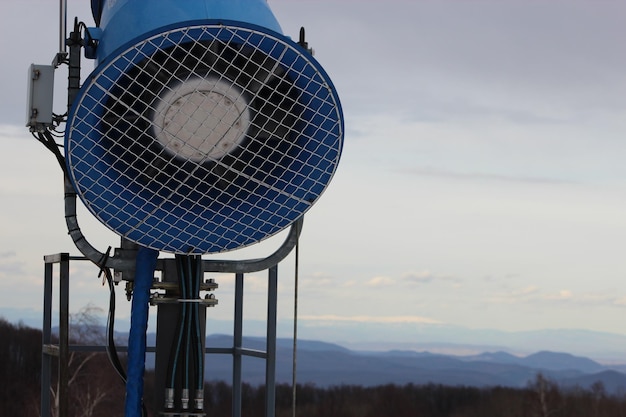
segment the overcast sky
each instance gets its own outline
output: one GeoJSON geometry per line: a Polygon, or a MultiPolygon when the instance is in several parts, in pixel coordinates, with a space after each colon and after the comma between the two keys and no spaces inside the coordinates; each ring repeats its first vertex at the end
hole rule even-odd
{"type": "MultiPolygon", "coordinates": [[[[399,330],[388,337],[412,343],[416,329],[451,326],[512,331],[575,328],[626,334],[626,163],[626,3],[619,1],[325,1],[271,0],[270,4],[286,34],[297,38],[299,26],[306,26],[308,40],[339,91],[345,116],[346,133],[343,157],[334,180],[317,204],[306,215],[300,253],[300,311],[304,335],[339,342],[356,342],[369,325],[382,324],[399,330]]],[[[27,69],[30,63],[49,64],[58,48],[58,3],[53,1],[24,0],[2,3],[0,31],[4,59],[0,84],[0,139],[4,149],[0,173],[0,314],[10,319],[41,317],[43,255],[59,252],[77,253],[65,231],[62,203],[62,176],[52,156],[30,136],[24,125],[27,69]]],[[[72,308],[76,310],[90,302],[105,306],[107,295],[90,263],[80,263],[72,268],[72,308]]],[[[291,256],[280,268],[280,321],[289,322],[293,297],[293,260],[291,256]]],[[[84,213],[80,219],[87,237],[102,250],[117,245],[117,238],[84,213]]],[[[263,273],[248,276],[247,317],[263,315],[263,273]]],[[[219,306],[208,313],[211,319],[226,320],[232,316],[232,277],[220,277],[219,306]]],[[[87,1],[70,0],[70,14],[92,24],[87,1]]],[[[63,112],[64,72],[57,72],[57,113],[63,112]]],[[[94,65],[85,61],[84,76],[94,65]]]]}

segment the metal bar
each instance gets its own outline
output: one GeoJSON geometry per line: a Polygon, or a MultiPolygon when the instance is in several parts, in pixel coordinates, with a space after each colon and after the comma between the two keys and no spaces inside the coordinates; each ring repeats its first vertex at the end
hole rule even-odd
{"type": "Polygon", "coordinates": [[[67,24],[67,0],[60,0],[59,21],[59,52],[63,53],[66,51],[66,47],[65,40],[66,42],[67,24]]]}
{"type": "Polygon", "coordinates": [[[59,253],[55,254],[49,255],[44,256],[44,261],[46,264],[50,264],[59,263],[63,261],[67,255],[66,253],[59,253]]]}
{"type": "Polygon", "coordinates": [[[82,256],[74,256],[68,255],[65,253],[60,253],[56,254],[48,255],[44,256],[44,262],[47,263],[51,264],[55,263],[59,263],[66,259],[72,261],[76,260],[77,261],[91,261],[87,258],[82,256]]]}
{"type": "Polygon", "coordinates": [[[69,360],[69,265],[69,254],[62,254],[62,258],[60,265],[59,314],[59,378],[58,382],[59,416],[63,417],[68,416],[68,404],[69,360]]]}
{"type": "Polygon", "coordinates": [[[232,413],[233,417],[241,417],[242,413],[242,356],[243,330],[243,295],[244,277],[243,273],[237,273],[235,277],[235,299],[234,322],[233,345],[233,376],[232,413]]]}
{"type": "Polygon", "coordinates": [[[266,417],[275,417],[275,390],[276,368],[276,341],[277,333],[276,329],[277,323],[277,283],[278,267],[275,265],[269,268],[268,275],[268,306],[267,321],[266,350],[267,354],[266,365],[266,417]]]}
{"type": "MultiPolygon", "coordinates": [[[[299,242],[295,248],[294,289],[294,299],[293,322],[293,327],[292,370],[292,417],[296,417],[297,391],[297,348],[298,314],[298,301],[299,279],[299,242]]],[[[301,35],[301,40],[305,47],[307,47],[306,43],[304,40],[304,28],[302,28],[301,35]]]]}
{"type": "MultiPolygon", "coordinates": [[[[255,349],[241,348],[236,350],[243,356],[249,356],[264,359],[267,357],[267,352],[255,349]]],[[[234,355],[235,349],[233,348],[206,347],[204,352],[207,354],[221,354],[234,355]]],[[[105,347],[81,345],[70,345],[70,351],[90,351],[105,352],[105,347]]],[[[123,346],[118,346],[117,349],[120,352],[127,352],[127,347],[123,346]]],[[[156,347],[147,347],[147,352],[156,352],[156,347]]]]}
{"type": "Polygon", "coordinates": [[[243,356],[255,357],[257,358],[266,359],[267,357],[267,352],[251,349],[242,348],[241,350],[240,348],[240,354],[243,356]]]}
{"type": "MultiPolygon", "coordinates": [[[[106,352],[107,350],[106,346],[98,345],[69,345],[68,352],[106,352]]],[[[119,352],[124,353],[128,351],[128,346],[116,346],[116,350],[119,352]]],[[[153,353],[157,350],[156,346],[146,346],[146,352],[150,352],[153,353]]]]}
{"type": "Polygon", "coordinates": [[[235,352],[233,348],[216,348],[206,347],[205,349],[205,353],[208,354],[226,354],[231,355],[235,352]]]}
{"type": "MultiPolygon", "coordinates": [[[[46,262],[44,266],[44,289],[43,312],[42,346],[50,345],[51,340],[52,308],[52,286],[53,264],[46,262]]],[[[51,371],[52,357],[42,348],[41,392],[41,417],[50,417],[50,399],[51,371]]]]}

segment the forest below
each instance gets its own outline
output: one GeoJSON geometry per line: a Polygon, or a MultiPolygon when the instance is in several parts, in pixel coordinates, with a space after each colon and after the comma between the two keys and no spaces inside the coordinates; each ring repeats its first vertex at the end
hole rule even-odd
{"type": "MultiPolygon", "coordinates": [[[[375,387],[345,386],[317,387],[311,384],[297,385],[296,415],[302,417],[378,417],[383,416],[408,417],[626,417],[626,393],[608,394],[601,383],[594,384],[591,389],[571,388],[563,389],[540,373],[523,388],[445,386],[436,384],[414,385],[399,385],[389,384],[375,387]]],[[[0,416],[40,417],[41,368],[42,352],[41,331],[19,324],[12,324],[0,318],[0,363],[0,416]]],[[[123,416],[124,396],[124,385],[110,364],[106,353],[72,352],[70,359],[69,403],[70,413],[67,417],[100,417],[123,416]]],[[[211,417],[230,417],[232,412],[232,390],[226,382],[214,381],[205,385],[205,413],[211,417]]],[[[242,397],[243,417],[264,415],[265,387],[244,384],[242,397]]],[[[293,416],[293,390],[291,386],[282,384],[276,388],[276,417],[293,416]]],[[[153,397],[153,376],[149,371],[145,378],[145,402],[150,416],[156,417],[152,411],[153,397]]],[[[53,411],[56,390],[54,384],[51,388],[53,411]]]]}

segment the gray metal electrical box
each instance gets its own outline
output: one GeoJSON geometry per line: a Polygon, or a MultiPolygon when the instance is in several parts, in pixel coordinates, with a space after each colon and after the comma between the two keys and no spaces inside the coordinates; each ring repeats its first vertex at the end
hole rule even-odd
{"type": "Polygon", "coordinates": [[[41,131],[52,125],[53,119],[53,98],[54,76],[54,66],[50,65],[41,65],[31,64],[28,75],[28,86],[26,126],[31,128],[31,131],[41,131]]]}

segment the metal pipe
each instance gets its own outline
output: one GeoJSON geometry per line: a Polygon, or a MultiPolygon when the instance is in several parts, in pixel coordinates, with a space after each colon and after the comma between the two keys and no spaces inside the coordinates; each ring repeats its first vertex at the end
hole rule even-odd
{"type": "Polygon", "coordinates": [[[244,277],[243,273],[237,273],[235,279],[235,296],[234,323],[233,346],[233,369],[232,402],[232,417],[242,417],[242,359],[243,337],[243,315],[244,277]]]}
{"type": "MultiPolygon", "coordinates": [[[[52,295],[53,263],[45,262],[44,283],[43,322],[42,337],[42,346],[45,347],[49,346],[51,342],[52,312],[52,295]]],[[[42,352],[41,397],[41,417],[51,417],[50,402],[51,372],[52,366],[52,357],[43,347],[42,352]]]]}
{"type": "Polygon", "coordinates": [[[297,389],[297,342],[298,320],[298,301],[299,279],[299,244],[297,244],[295,248],[295,260],[294,283],[294,302],[293,323],[293,327],[292,370],[292,417],[296,417],[297,389]]]}
{"type": "Polygon", "coordinates": [[[126,269],[134,269],[135,263],[134,259],[124,259],[111,257],[107,257],[92,246],[86,239],[82,232],[78,223],[76,205],[77,195],[69,179],[66,176],[64,186],[64,193],[65,216],[68,232],[78,250],[88,259],[98,265],[121,270],[126,269]],[[105,261],[107,265],[100,265],[105,261]]]}
{"type": "Polygon", "coordinates": [[[58,416],[67,416],[69,409],[69,401],[68,397],[69,383],[69,254],[63,254],[61,258],[59,278],[60,282],[59,297],[59,361],[58,384],[57,395],[59,399],[58,406],[58,416]]]}
{"type": "Polygon", "coordinates": [[[66,44],[67,22],[67,0],[60,0],[59,21],[59,53],[66,53],[66,44]]]}
{"type": "Polygon", "coordinates": [[[267,322],[266,347],[267,356],[266,361],[266,400],[266,408],[265,417],[275,417],[276,389],[276,375],[277,321],[277,302],[278,280],[278,266],[274,265],[268,269],[268,299],[267,322]]]}

